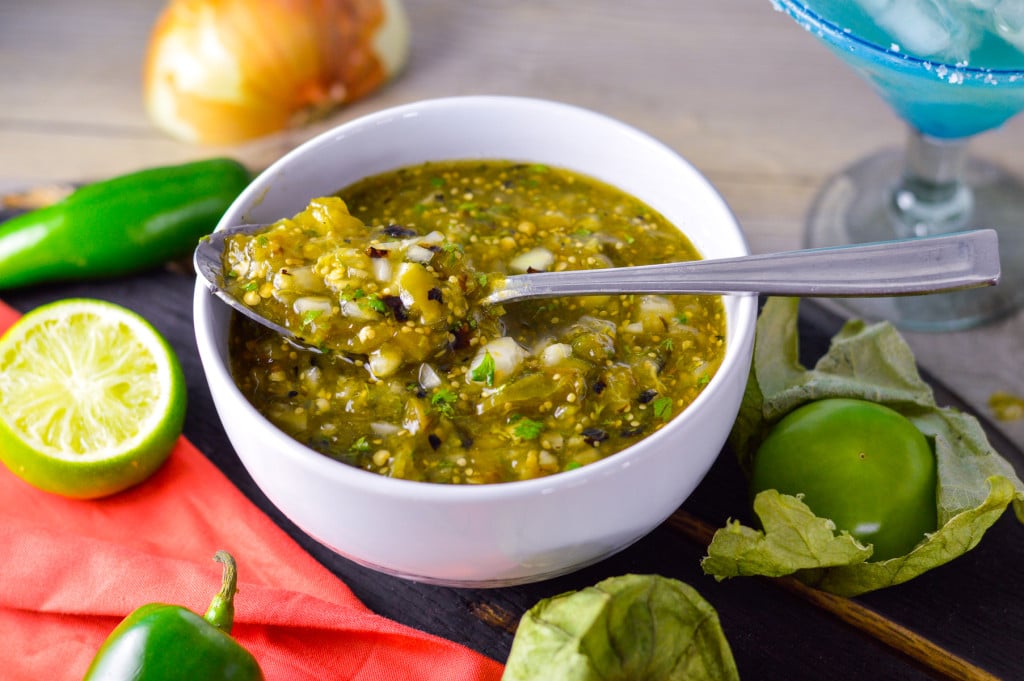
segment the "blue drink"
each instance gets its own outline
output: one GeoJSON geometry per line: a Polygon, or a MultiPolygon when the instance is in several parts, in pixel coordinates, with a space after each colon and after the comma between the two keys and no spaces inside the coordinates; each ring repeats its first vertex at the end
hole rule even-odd
{"type": "MultiPolygon", "coordinates": [[[[780,6],[798,21],[806,26],[842,59],[869,81],[900,116],[922,133],[937,138],[967,137],[998,126],[1024,108],[1024,52],[998,34],[992,13],[965,9],[954,13],[924,15],[928,8],[937,7],[928,0],[895,0],[902,7],[921,6],[917,15],[902,14],[892,17],[894,23],[902,24],[904,34],[881,27],[859,2],[848,0],[816,0],[803,3],[781,2],[780,6]]],[[[972,5],[965,0],[952,0],[952,6],[972,5]]],[[[875,6],[886,2],[863,2],[875,6]]]]}
{"type": "Polygon", "coordinates": [[[877,92],[910,127],[909,145],[903,152],[883,152],[861,160],[832,179],[820,193],[808,219],[806,246],[814,247],[920,236],[986,227],[999,230],[1003,277],[999,287],[914,298],[844,300],[839,304],[863,318],[888,319],[902,328],[917,330],[951,330],[967,328],[1004,316],[1024,303],[1024,186],[999,168],[966,155],[969,137],[997,127],[1024,109],[1024,0],[772,0],[776,8],[790,15],[874,87],[877,92]]]}

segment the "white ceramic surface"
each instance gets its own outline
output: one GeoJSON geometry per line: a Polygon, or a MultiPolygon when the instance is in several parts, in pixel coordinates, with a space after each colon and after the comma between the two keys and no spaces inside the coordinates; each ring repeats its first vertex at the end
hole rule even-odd
{"type": "MultiPolygon", "coordinates": [[[[336,552],[363,565],[414,580],[462,586],[496,586],[539,580],[583,567],[623,549],[654,529],[686,499],[716,459],[737,413],[751,358],[756,306],[755,296],[727,296],[727,354],[719,371],[695,403],[659,431],[633,447],[583,468],[537,480],[478,486],[452,486],[391,479],[350,467],[305,448],[271,425],[240,394],[228,373],[226,344],[229,309],[197,283],[194,310],[198,349],[219,415],[240,460],[269,499],[300,528],[336,552]]],[[[705,258],[740,256],[749,252],[740,228],[713,186],[675,152],[637,130],[596,113],[549,101],[502,97],[461,97],[426,101],[382,111],[337,127],[295,149],[262,173],[228,210],[219,224],[268,223],[303,210],[310,198],[329,194],[365,176],[430,160],[486,158],[537,162],[569,168],[613,184],[649,204],[684,231],[705,258]]]]}

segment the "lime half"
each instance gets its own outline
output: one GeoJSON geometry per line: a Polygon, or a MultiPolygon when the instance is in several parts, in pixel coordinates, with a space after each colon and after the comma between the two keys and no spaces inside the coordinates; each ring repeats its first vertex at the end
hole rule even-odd
{"type": "Polygon", "coordinates": [[[0,459],[16,475],[40,489],[70,497],[95,498],[112,494],[139,483],[154,473],[165,461],[182,430],[186,401],[185,381],[178,359],[164,338],[140,315],[112,303],[88,299],[67,299],[40,307],[18,320],[0,339],[0,459]]]}

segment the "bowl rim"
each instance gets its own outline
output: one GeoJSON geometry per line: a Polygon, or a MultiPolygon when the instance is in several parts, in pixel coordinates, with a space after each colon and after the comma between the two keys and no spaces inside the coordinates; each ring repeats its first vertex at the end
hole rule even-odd
{"type": "MultiPolygon", "coordinates": [[[[262,415],[245,397],[234,381],[215,341],[216,335],[210,325],[216,298],[197,277],[193,300],[193,314],[196,339],[203,368],[212,392],[214,381],[225,386],[230,397],[246,418],[262,424],[274,440],[266,444],[279,456],[283,454],[294,464],[313,469],[318,474],[373,495],[436,503],[460,504],[550,494],[561,488],[583,486],[596,479],[616,475],[619,470],[642,463],[649,444],[668,438],[685,423],[701,417],[697,414],[724,390],[724,375],[734,371],[747,371],[743,353],[744,338],[752,342],[757,304],[757,294],[736,294],[735,312],[730,316],[726,305],[727,338],[731,337],[722,363],[709,383],[693,402],[663,427],[633,445],[580,468],[533,479],[476,485],[439,483],[393,478],[352,466],[326,456],[290,437],[262,415]]],[[[233,222],[230,216],[241,211],[266,192],[275,176],[315,148],[337,141],[356,130],[381,124],[392,119],[418,115],[425,110],[453,107],[494,107],[531,109],[534,115],[558,112],[590,118],[612,127],[688,169],[699,183],[708,200],[716,201],[731,225],[743,250],[750,251],[739,221],[721,195],[706,177],[681,154],[650,135],[623,121],[589,109],[548,99],[500,95],[468,95],[427,99],[382,109],[342,123],[313,137],[285,154],[257,175],[226,211],[216,229],[222,228],[233,222]]],[[[247,455],[238,453],[244,464],[247,455]]]]}

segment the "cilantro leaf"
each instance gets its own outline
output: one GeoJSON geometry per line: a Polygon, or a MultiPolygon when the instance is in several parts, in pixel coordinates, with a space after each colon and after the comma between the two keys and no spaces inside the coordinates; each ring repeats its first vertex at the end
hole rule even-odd
{"type": "Polygon", "coordinates": [[[671,417],[673,401],[671,397],[662,396],[655,399],[652,403],[655,416],[662,419],[667,420],[671,417]]]}
{"type": "Polygon", "coordinates": [[[472,380],[479,382],[483,382],[489,387],[494,386],[495,372],[495,361],[489,351],[486,351],[480,363],[472,370],[471,375],[472,380]]]}
{"type": "Polygon", "coordinates": [[[517,422],[513,432],[515,436],[525,440],[532,440],[538,438],[543,430],[544,426],[543,422],[524,417],[517,422]]]}
{"type": "Polygon", "coordinates": [[[388,309],[386,304],[376,295],[366,296],[365,303],[367,307],[380,314],[385,314],[388,309]]]}
{"type": "Polygon", "coordinates": [[[442,251],[446,254],[448,264],[452,265],[457,262],[464,252],[464,249],[462,245],[454,242],[445,242],[441,247],[442,251]]]}
{"type": "Polygon", "coordinates": [[[444,388],[436,390],[432,395],[430,402],[435,411],[444,416],[451,418],[454,414],[454,410],[453,406],[457,399],[457,394],[449,389],[444,388]]]}
{"type": "Polygon", "coordinates": [[[323,314],[323,310],[314,309],[312,310],[308,310],[302,314],[301,323],[302,327],[307,327],[313,324],[314,321],[323,314]]]}

